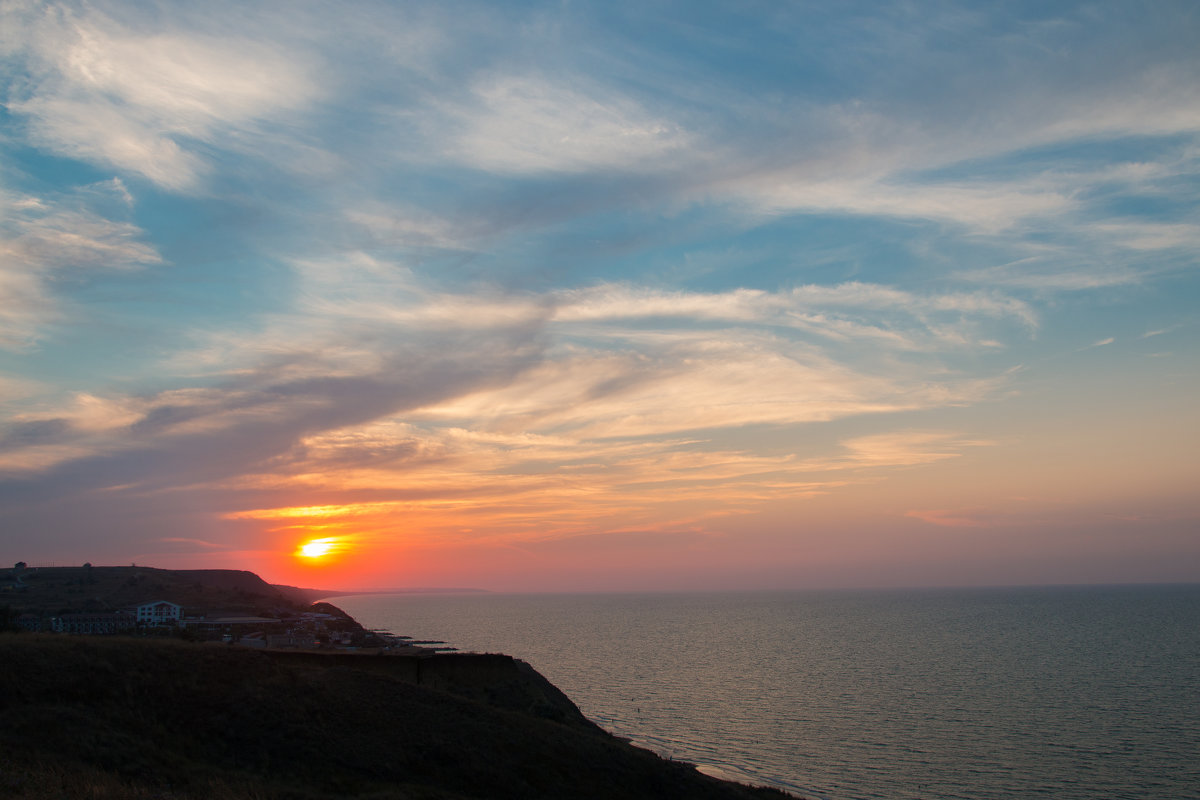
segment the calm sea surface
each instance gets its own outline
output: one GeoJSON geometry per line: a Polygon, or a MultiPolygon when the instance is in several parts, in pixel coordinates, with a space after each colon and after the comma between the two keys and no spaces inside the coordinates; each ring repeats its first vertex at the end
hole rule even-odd
{"type": "Polygon", "coordinates": [[[637,744],[724,777],[770,785],[829,800],[935,798],[975,800],[1050,797],[1060,800],[1200,798],[1200,586],[1159,586],[820,593],[527,595],[382,595],[335,598],[334,602],[364,624],[423,639],[439,639],[466,651],[509,653],[528,662],[569,695],[590,719],[637,744]]]}

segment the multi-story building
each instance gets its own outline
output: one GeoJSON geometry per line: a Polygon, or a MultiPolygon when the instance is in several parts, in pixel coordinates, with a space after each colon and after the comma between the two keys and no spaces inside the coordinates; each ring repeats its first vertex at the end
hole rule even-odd
{"type": "Polygon", "coordinates": [[[138,605],[128,610],[133,614],[138,625],[152,626],[159,625],[177,625],[180,621],[182,609],[180,605],[166,601],[149,601],[138,605]]]}

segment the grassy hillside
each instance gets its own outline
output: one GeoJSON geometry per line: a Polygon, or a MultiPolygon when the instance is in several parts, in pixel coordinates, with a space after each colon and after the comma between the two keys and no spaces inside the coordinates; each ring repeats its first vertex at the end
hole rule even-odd
{"type": "Polygon", "coordinates": [[[227,646],[166,640],[0,634],[0,797],[28,800],[51,797],[258,800],[321,798],[422,799],[517,798],[685,798],[692,799],[783,798],[778,792],[721,782],[622,742],[591,725],[542,677],[507,657],[432,657],[421,686],[401,675],[403,660],[385,656],[274,655],[227,646]]]}
{"type": "Polygon", "coordinates": [[[273,608],[302,609],[311,601],[305,596],[298,596],[287,588],[273,586],[252,572],[233,570],[170,570],[147,567],[80,566],[76,567],[43,567],[20,570],[0,569],[0,580],[5,584],[0,606],[9,606],[14,613],[56,614],[70,611],[87,612],[102,612],[153,600],[167,600],[184,606],[185,614],[200,610],[236,613],[253,613],[273,608]]]}

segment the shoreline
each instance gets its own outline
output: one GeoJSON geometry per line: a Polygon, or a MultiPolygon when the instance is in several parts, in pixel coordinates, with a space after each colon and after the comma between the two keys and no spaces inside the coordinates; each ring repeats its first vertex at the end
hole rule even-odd
{"type": "Polygon", "coordinates": [[[0,691],[7,723],[0,727],[0,775],[9,799],[34,800],[49,796],[191,800],[350,800],[401,800],[415,796],[465,800],[578,798],[582,800],[688,798],[699,800],[789,800],[781,791],[726,782],[619,740],[586,718],[566,695],[525,662],[503,654],[448,654],[372,656],[356,653],[261,650],[160,638],[12,633],[0,636],[0,691]]]}

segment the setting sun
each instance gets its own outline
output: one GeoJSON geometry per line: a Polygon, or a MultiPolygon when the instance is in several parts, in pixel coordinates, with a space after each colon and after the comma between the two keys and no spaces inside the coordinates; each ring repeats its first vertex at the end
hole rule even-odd
{"type": "Polygon", "coordinates": [[[311,540],[301,545],[298,550],[299,555],[307,558],[314,559],[320,558],[329,554],[334,550],[334,540],[329,538],[311,540]]]}

